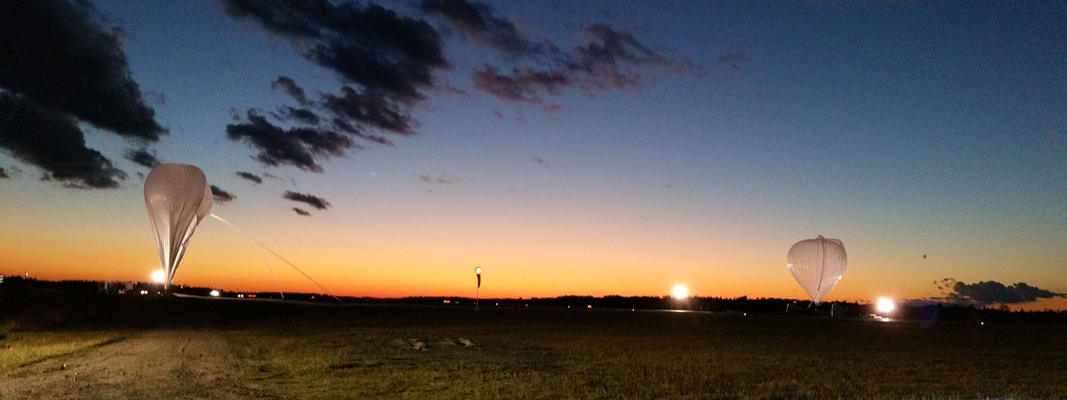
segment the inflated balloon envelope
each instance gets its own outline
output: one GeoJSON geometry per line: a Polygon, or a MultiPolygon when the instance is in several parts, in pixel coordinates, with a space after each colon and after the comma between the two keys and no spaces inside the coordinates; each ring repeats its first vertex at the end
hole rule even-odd
{"type": "Polygon", "coordinates": [[[164,286],[168,289],[196,228],[209,214],[213,201],[210,187],[202,170],[190,165],[169,163],[158,166],[149,173],[144,186],[144,196],[150,220],[155,237],[159,254],[161,267],[165,274],[164,286]]]}
{"type": "Polygon", "coordinates": [[[799,241],[790,248],[787,258],[787,266],[798,283],[808,293],[815,305],[819,304],[824,297],[832,290],[842,277],[847,265],[847,257],[842,241],[835,239],[827,239],[820,235],[816,238],[799,241]]]}

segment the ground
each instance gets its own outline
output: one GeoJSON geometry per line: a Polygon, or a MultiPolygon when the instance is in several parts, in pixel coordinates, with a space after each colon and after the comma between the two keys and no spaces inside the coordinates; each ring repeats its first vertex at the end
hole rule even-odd
{"type": "Polygon", "coordinates": [[[596,399],[993,398],[1067,398],[1067,327],[1060,325],[1024,325],[982,326],[960,323],[885,322],[811,317],[655,312],[621,310],[484,308],[478,312],[460,307],[338,306],[184,299],[147,304],[110,303],[98,310],[108,323],[78,321],[61,328],[16,328],[0,344],[0,395],[4,399],[237,399],[254,398],[303,399],[596,399]],[[148,316],[132,319],[127,310],[148,316]]]}
{"type": "Polygon", "coordinates": [[[128,337],[118,337],[68,353],[43,358],[24,363],[3,379],[3,384],[0,388],[0,398],[10,399],[222,399],[274,398],[241,382],[238,361],[233,355],[222,333],[216,330],[149,330],[141,332],[130,333],[128,337]]]}

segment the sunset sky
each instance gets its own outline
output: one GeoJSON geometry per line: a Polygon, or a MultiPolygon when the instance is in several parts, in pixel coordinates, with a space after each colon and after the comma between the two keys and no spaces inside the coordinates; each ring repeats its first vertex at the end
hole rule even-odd
{"type": "MultiPolygon", "coordinates": [[[[394,1],[342,5],[317,1],[91,1],[96,11],[50,0],[34,5],[0,5],[78,20],[98,37],[118,37],[128,70],[91,71],[93,64],[61,55],[109,48],[82,33],[86,46],[35,34],[28,44],[55,68],[31,67],[10,50],[21,28],[0,28],[0,63],[0,136],[0,272],[49,279],[146,280],[159,263],[141,188],[149,168],[132,161],[140,148],[161,161],[198,165],[212,184],[236,197],[216,203],[211,211],[291,261],[340,296],[474,295],[474,267],[483,267],[482,297],[585,295],[667,295],[675,284],[686,284],[692,295],[807,298],[784,265],[791,244],[820,235],[843,240],[849,261],[844,277],[824,301],[942,297],[934,280],[1021,282],[1057,293],[1067,293],[1067,7],[1064,2],[822,1],[812,2],[598,1],[394,1]],[[40,130],[16,133],[20,115],[11,104],[30,104],[83,131],[86,144],[65,144],[40,130]],[[81,88],[65,73],[135,82],[141,95],[107,97],[81,88]],[[286,190],[325,200],[328,208],[282,198],[286,190]],[[90,154],[97,150],[108,164],[64,161],[61,156],[90,154]],[[116,112],[114,103],[154,110],[146,119],[116,112]],[[111,99],[87,112],[56,97],[89,103],[111,99]],[[31,148],[20,145],[30,134],[47,144],[31,148]],[[336,117],[356,127],[350,133],[330,121],[336,117]],[[240,171],[254,175],[261,183],[236,175],[240,171]]],[[[271,290],[275,287],[254,246],[215,219],[200,224],[174,283],[239,290],[271,290]]],[[[276,259],[269,259],[285,291],[318,291],[313,285],[276,259]]],[[[1067,309],[1062,296],[1016,307],[1067,309]]],[[[22,33],[53,29],[43,22],[22,33]]],[[[68,27],[68,19],[40,18],[68,27]]]]}

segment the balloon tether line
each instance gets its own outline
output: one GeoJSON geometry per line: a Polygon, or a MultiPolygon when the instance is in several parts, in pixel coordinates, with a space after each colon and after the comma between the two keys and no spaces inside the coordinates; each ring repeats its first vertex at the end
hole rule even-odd
{"type": "Polygon", "coordinates": [[[211,216],[219,220],[227,225],[246,238],[252,244],[263,261],[283,301],[285,300],[284,294],[268,261],[258,244],[250,237],[235,226],[221,218],[211,213],[211,216]]]}
{"type": "MultiPolygon", "coordinates": [[[[292,263],[277,253],[255,240],[241,232],[246,238],[259,247],[269,252],[280,259],[317,286],[336,300],[343,303],[343,301],[333,294],[327,289],[297,267],[292,263]]],[[[214,214],[209,214],[214,218],[239,231],[235,226],[222,218],[214,214]]]]}

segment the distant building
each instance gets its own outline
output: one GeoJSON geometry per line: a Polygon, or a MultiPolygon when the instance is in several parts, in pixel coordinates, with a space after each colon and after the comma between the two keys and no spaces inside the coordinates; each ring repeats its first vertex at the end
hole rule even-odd
{"type": "Polygon", "coordinates": [[[135,285],[135,282],[107,281],[99,283],[99,293],[116,294],[124,294],[133,293],[135,285]]]}

